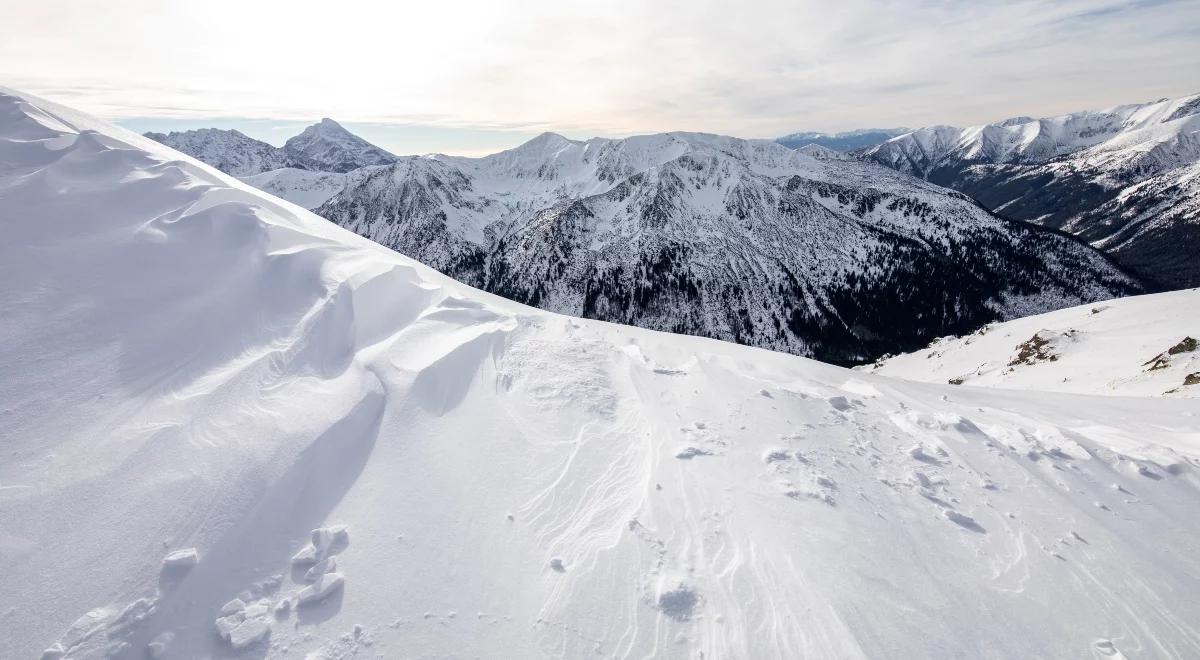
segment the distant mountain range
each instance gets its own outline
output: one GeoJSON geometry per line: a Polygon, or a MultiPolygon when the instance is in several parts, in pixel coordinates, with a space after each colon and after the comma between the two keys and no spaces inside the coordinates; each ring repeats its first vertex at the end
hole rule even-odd
{"type": "Polygon", "coordinates": [[[814,144],[831,149],[835,151],[846,152],[871,147],[886,141],[894,137],[908,133],[910,129],[904,128],[892,128],[888,129],[863,129],[834,133],[810,132],[799,132],[776,138],[776,142],[790,148],[799,148],[807,145],[814,144]]]}
{"type": "Polygon", "coordinates": [[[966,128],[936,126],[919,129],[854,153],[859,156],[968,194],[1001,215],[1071,232],[1113,256],[1121,265],[1163,288],[1200,287],[1200,94],[1039,119],[1019,117],[991,124],[966,128]]]}
{"type": "MultiPolygon", "coordinates": [[[[577,142],[549,132],[513,149],[482,158],[385,156],[345,137],[332,120],[304,132],[345,149],[313,148],[314,140],[294,138],[281,150],[291,166],[244,176],[245,181],[314,210],[319,215],[476,287],[548,310],[667,331],[713,337],[847,364],[921,347],[937,336],[968,332],[985,323],[1141,291],[1141,286],[1087,245],[1054,232],[996,217],[967,197],[906,174],[811,143],[796,151],[773,142],[685,132],[577,142]]],[[[266,163],[244,154],[220,154],[222,163],[266,163]]],[[[241,148],[245,141],[229,139],[218,144],[241,148]]],[[[191,153],[212,158],[213,149],[191,153]]]]}
{"type": "Polygon", "coordinates": [[[146,133],[145,136],[198,159],[228,174],[245,177],[283,168],[289,168],[319,172],[343,173],[366,166],[389,164],[398,160],[396,156],[358,137],[331,119],[325,118],[290,139],[280,148],[250,137],[236,130],[204,129],[168,133],[146,133]]]}

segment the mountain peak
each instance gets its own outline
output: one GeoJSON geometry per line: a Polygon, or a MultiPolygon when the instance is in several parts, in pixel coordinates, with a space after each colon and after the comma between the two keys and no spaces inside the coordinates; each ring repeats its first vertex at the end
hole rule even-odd
{"type": "Polygon", "coordinates": [[[575,143],[575,142],[557,133],[546,131],[523,143],[516,148],[523,151],[534,150],[539,150],[549,148],[556,148],[575,143]]]}
{"type": "Polygon", "coordinates": [[[332,131],[350,134],[348,130],[338,122],[328,117],[324,117],[317,123],[311,126],[307,130],[312,129],[322,131],[332,131]]]}
{"type": "Polygon", "coordinates": [[[390,164],[397,160],[396,156],[370,143],[351,132],[333,119],[325,117],[285,143],[283,149],[293,161],[310,170],[333,172],[346,172],[366,166],[390,164]]]}

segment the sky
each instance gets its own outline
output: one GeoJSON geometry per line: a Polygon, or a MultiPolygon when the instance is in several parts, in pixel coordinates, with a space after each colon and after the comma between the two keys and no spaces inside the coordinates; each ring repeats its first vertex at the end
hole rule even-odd
{"type": "Polygon", "coordinates": [[[447,2],[287,0],[0,0],[0,85],[38,94],[139,130],[177,130],[207,126],[234,128],[277,145],[322,117],[332,117],[367,139],[399,154],[441,152],[476,156],[513,146],[545,130],[577,138],[684,130],[768,138],[796,131],[947,124],[972,125],[1019,115],[1043,116],[1200,92],[1200,0],[795,0],[689,1],[457,0],[447,2]]]}

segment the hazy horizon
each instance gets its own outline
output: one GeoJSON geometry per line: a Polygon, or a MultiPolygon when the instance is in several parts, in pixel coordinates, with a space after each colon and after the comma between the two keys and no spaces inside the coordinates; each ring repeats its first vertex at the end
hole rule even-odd
{"type": "Polygon", "coordinates": [[[1014,0],[992,3],[928,0],[853,1],[837,4],[760,0],[732,10],[713,2],[593,5],[545,0],[506,7],[475,1],[439,6],[346,2],[334,10],[319,2],[193,3],[130,2],[112,6],[84,0],[47,0],[38,4],[0,0],[6,20],[0,27],[0,84],[45,96],[142,131],[215,126],[233,128],[275,145],[325,115],[375,143],[397,153],[441,152],[478,155],[508,148],[547,130],[580,138],[687,130],[765,139],[799,131],[833,132],[872,127],[981,124],[1020,115],[1045,116],[1197,93],[1200,83],[1194,55],[1200,42],[1200,3],[1193,0],[1014,0]]]}

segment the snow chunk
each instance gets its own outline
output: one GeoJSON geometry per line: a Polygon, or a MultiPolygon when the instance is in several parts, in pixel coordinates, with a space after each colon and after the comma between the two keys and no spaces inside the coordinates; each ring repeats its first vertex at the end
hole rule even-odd
{"type": "Polygon", "coordinates": [[[304,579],[308,582],[314,582],[323,574],[334,572],[337,570],[337,566],[336,557],[331,556],[322,560],[310,568],[305,574],[304,579]]]}
{"type": "Polygon", "coordinates": [[[323,574],[313,583],[301,589],[297,595],[298,605],[305,605],[313,604],[322,600],[338,589],[342,587],[344,583],[344,576],[340,573],[333,572],[323,574]]]}
{"type": "Polygon", "coordinates": [[[349,541],[348,527],[344,525],[333,526],[314,529],[311,534],[311,539],[309,543],[292,557],[292,565],[302,565],[316,563],[341,550],[349,541]]]}
{"type": "Polygon", "coordinates": [[[251,618],[246,620],[231,631],[229,641],[234,649],[243,649],[267,637],[271,630],[270,622],[262,618],[251,618]]]}
{"type": "Polygon", "coordinates": [[[186,570],[195,566],[199,560],[199,556],[196,548],[186,548],[168,554],[162,561],[162,568],[165,570],[186,570]]]}

